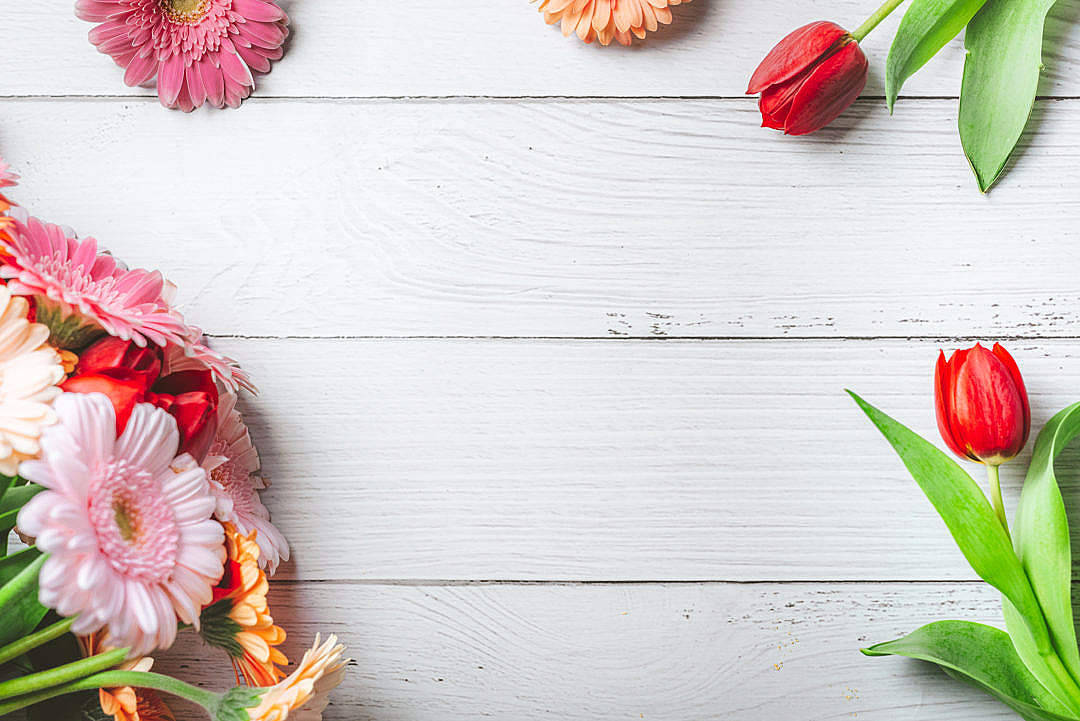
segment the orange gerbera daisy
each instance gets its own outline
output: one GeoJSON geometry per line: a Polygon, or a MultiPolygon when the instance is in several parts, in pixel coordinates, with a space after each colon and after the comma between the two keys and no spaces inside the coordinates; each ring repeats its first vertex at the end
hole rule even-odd
{"type": "MultiPolygon", "coordinates": [[[[175,721],[174,715],[156,693],[150,689],[136,689],[129,686],[123,687],[99,689],[99,702],[103,712],[118,721],[175,721]]],[[[99,654],[109,650],[102,643],[105,634],[96,633],[77,637],[83,654],[87,657],[99,654]]],[[[148,656],[126,662],[118,668],[123,670],[140,671],[150,671],[154,660],[148,656]]]]}
{"type": "Polygon", "coordinates": [[[561,23],[562,34],[567,37],[574,31],[583,42],[590,43],[597,38],[605,47],[614,39],[623,45],[630,45],[634,36],[642,40],[648,32],[654,31],[662,24],[670,24],[672,20],[671,7],[691,0],[540,0],[539,8],[548,24],[561,23]]]}
{"type": "Polygon", "coordinates": [[[266,576],[259,566],[259,549],[256,530],[244,536],[231,523],[225,523],[227,558],[224,577],[214,591],[213,601],[202,612],[200,633],[207,642],[225,650],[231,658],[238,677],[242,677],[249,686],[272,686],[286,674],[277,666],[289,663],[284,654],[277,648],[286,638],[285,630],[274,624],[266,598],[269,587],[266,576]]]}

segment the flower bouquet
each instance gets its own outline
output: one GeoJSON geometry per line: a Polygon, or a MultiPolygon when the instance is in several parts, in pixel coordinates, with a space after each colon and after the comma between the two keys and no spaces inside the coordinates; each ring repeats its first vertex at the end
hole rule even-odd
{"type": "MultiPolygon", "coordinates": [[[[153,721],[174,718],[158,692],[176,695],[204,707],[211,718],[226,721],[320,719],[330,689],[340,683],[346,663],[337,639],[317,640],[290,676],[285,675],[284,632],[269,613],[267,577],[290,552],[260,499],[259,458],[237,407],[238,393],[255,391],[250,378],[234,361],[210,349],[199,329],[186,323],[172,305],[174,289],[159,272],[128,268],[97,247],[97,242],[33,217],[0,196],[0,716],[28,707],[31,717],[153,721]],[[150,671],[152,653],[171,647],[179,632],[198,634],[233,664],[239,685],[222,695],[150,671]],[[8,550],[13,529],[26,546],[8,550]]],[[[0,160],[0,189],[14,185],[16,178],[0,160]]]]}
{"type": "Polygon", "coordinates": [[[979,346],[958,352],[947,361],[942,353],[937,364],[935,388],[938,427],[947,446],[960,457],[986,465],[992,497],[989,501],[969,474],[942,451],[854,394],[856,402],[889,441],[946,524],[958,546],[977,574],[1001,593],[1006,632],[993,627],[960,620],[939,621],[919,628],[904,638],[872,646],[862,651],[869,656],[899,655],[936,663],[950,675],[992,694],[1028,721],[1080,720],[1080,658],[1073,618],[1071,590],[1072,561],[1068,520],[1054,470],[1055,459],[1080,430],[1080,402],[1067,407],[1052,418],[1038,435],[1014,522],[1009,527],[1000,489],[998,467],[1018,454],[1029,436],[1031,417],[1026,390],[1016,362],[999,344],[992,351],[979,346]]]}

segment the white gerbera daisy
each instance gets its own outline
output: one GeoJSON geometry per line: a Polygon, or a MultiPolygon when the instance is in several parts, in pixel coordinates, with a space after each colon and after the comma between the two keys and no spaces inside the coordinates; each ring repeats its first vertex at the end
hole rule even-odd
{"type": "Polygon", "coordinates": [[[29,303],[25,298],[12,296],[6,287],[0,285],[0,473],[10,476],[16,475],[20,461],[37,456],[40,451],[39,439],[43,428],[56,420],[51,404],[61,392],[57,385],[63,380],[64,372],[59,354],[46,344],[50,331],[45,325],[28,322],[29,303]]]}

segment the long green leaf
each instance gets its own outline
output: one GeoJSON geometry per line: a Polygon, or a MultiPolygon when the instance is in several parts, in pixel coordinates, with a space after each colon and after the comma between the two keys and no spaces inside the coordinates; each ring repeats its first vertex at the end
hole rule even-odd
{"type": "Polygon", "coordinates": [[[5,645],[30,632],[38,625],[48,610],[38,602],[38,575],[46,557],[35,551],[34,555],[24,552],[8,557],[17,561],[5,565],[6,558],[0,562],[0,580],[7,573],[18,570],[9,580],[4,580],[0,592],[0,645],[5,645]]]}
{"type": "Polygon", "coordinates": [[[922,627],[902,638],[863,649],[863,653],[870,656],[897,655],[935,663],[954,676],[966,681],[996,696],[1030,721],[1066,721],[1073,718],[1066,707],[1044,688],[1028,670],[1014,650],[1008,635],[999,629],[967,621],[939,621],[922,627]]]}
{"type": "Polygon", "coordinates": [[[902,20],[889,52],[886,67],[886,91],[888,106],[891,112],[904,82],[920,68],[964,28],[987,0],[913,0],[902,20]]]}
{"type": "Polygon", "coordinates": [[[1041,50],[1046,16],[1056,0],[988,0],[967,27],[965,38],[967,53],[964,67],[959,116],[959,129],[963,148],[975,174],[981,191],[986,192],[999,177],[1025,128],[1035,100],[1042,63],[1041,50]]]}
{"type": "MultiPolygon", "coordinates": [[[[1015,549],[1042,609],[1058,656],[1073,679],[1080,678],[1080,663],[1071,602],[1071,545],[1067,514],[1054,470],[1054,460],[1080,431],[1080,403],[1068,407],[1053,417],[1038,436],[1013,527],[1013,536],[1015,549]]],[[[1053,687],[1053,670],[1045,666],[1046,659],[1039,654],[1022,615],[1007,600],[1003,605],[1005,619],[1018,654],[1037,677],[1060,696],[1062,691],[1053,687]]]]}
{"type": "Polygon", "coordinates": [[[849,391],[852,397],[890,443],[943,520],[964,556],[978,575],[1008,598],[1024,617],[1035,639],[1039,651],[1050,653],[1052,645],[1046,623],[1031,586],[1005,532],[986,497],[972,478],[951,458],[917,434],[849,391]]]}

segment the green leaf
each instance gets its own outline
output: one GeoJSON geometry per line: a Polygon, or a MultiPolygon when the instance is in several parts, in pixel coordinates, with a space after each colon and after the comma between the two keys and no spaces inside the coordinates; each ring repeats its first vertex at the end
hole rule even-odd
{"type": "Polygon", "coordinates": [[[1042,63],[1041,50],[1046,16],[1056,0],[988,0],[968,26],[965,36],[967,55],[964,67],[959,116],[959,130],[964,151],[975,173],[981,191],[986,192],[999,177],[1025,128],[1035,100],[1042,63]]]}
{"type": "Polygon", "coordinates": [[[886,68],[886,91],[888,106],[891,112],[904,82],[919,69],[966,26],[987,0],[913,0],[902,20],[889,52],[886,68]]]}
{"type": "Polygon", "coordinates": [[[1038,602],[1007,535],[986,497],[972,478],[951,458],[923,438],[849,391],[851,396],[890,443],[943,520],[964,556],[978,575],[1001,592],[1020,611],[1028,625],[1040,652],[1051,653],[1050,636],[1038,602]]]}
{"type": "Polygon", "coordinates": [[[28,550],[0,560],[0,583],[4,583],[0,590],[0,645],[5,645],[33,630],[45,616],[47,609],[38,602],[38,575],[46,557],[33,549],[28,550]],[[4,577],[12,573],[9,579],[4,577]]]}
{"type": "MultiPolygon", "coordinates": [[[[1080,431],[1080,403],[1068,407],[1053,417],[1038,436],[1013,526],[1013,536],[1015,549],[1042,609],[1058,656],[1073,678],[1080,678],[1080,663],[1071,602],[1071,547],[1068,520],[1063,500],[1054,471],[1054,460],[1080,431]]],[[[1041,660],[1026,632],[1026,625],[1015,609],[1005,605],[1005,618],[1019,655],[1040,679],[1045,679],[1039,665],[1041,660]]]]}
{"type": "Polygon", "coordinates": [[[935,663],[952,675],[994,695],[1030,721],[1067,721],[1073,718],[1066,707],[1044,688],[1025,666],[1015,651],[1008,635],[999,629],[967,621],[939,621],[922,627],[902,638],[863,649],[863,653],[870,656],[897,655],[935,663]]]}
{"type": "Polygon", "coordinates": [[[12,511],[18,511],[32,498],[44,490],[44,487],[34,483],[30,483],[17,486],[8,490],[0,499],[0,514],[8,513],[12,511]]]}

